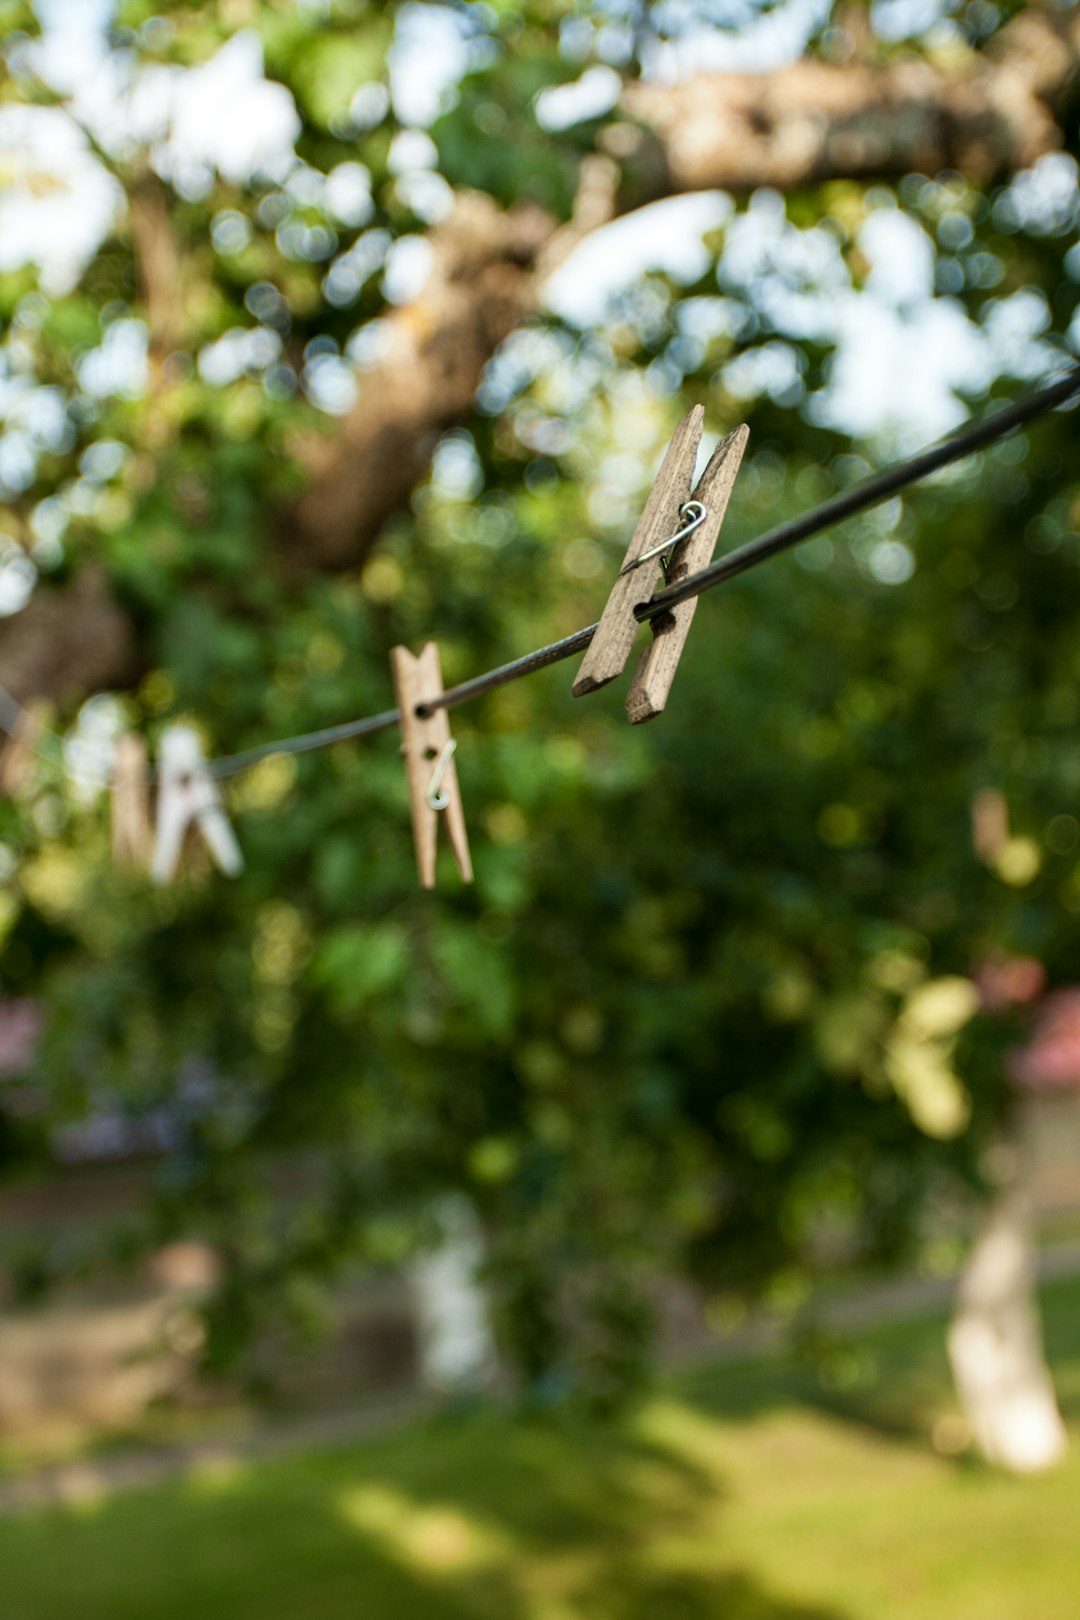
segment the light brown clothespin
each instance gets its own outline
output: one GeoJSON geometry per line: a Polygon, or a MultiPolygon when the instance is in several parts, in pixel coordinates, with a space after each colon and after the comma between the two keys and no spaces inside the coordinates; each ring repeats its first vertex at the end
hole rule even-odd
{"type": "MultiPolygon", "coordinates": [[[[712,557],[750,430],[743,424],[719,442],[690,499],[696,459],[704,422],[704,408],[696,405],[677,425],[606,605],[595,636],[586,653],[572,688],[575,697],[592,692],[618,676],[625,667],[638,627],[633,610],[652,596],[665,552],[670,553],[663,577],[671,585],[706,566],[712,557]]],[[[698,602],[693,597],[651,622],[652,640],[641,656],[625,703],[630,723],[642,723],[663,711],[698,602]]]]}
{"type": "Polygon", "coordinates": [[[121,736],[117,743],[112,772],[111,799],[113,857],[117,865],[129,865],[145,871],[150,867],[154,840],[150,812],[146,743],[141,736],[130,733],[121,736]]]}
{"type": "Polygon", "coordinates": [[[0,755],[0,793],[10,797],[18,797],[28,781],[38,741],[42,733],[46,729],[50,712],[49,705],[41,699],[30,703],[23,711],[18,725],[7,740],[0,755]]]}
{"type": "Polygon", "coordinates": [[[445,708],[421,714],[424,702],[442,694],[443,686],[437,643],[429,641],[415,658],[404,645],[391,650],[391,662],[396,698],[401,717],[402,749],[406,765],[420,884],[426,889],[435,888],[437,828],[440,814],[444,814],[449,840],[462,880],[471,883],[473,876],[460,792],[452,756],[455,748],[445,708]]]}

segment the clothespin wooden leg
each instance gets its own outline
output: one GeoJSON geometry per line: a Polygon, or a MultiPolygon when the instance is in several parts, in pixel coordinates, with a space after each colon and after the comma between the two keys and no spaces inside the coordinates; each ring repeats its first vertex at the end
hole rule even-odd
{"type": "Polygon", "coordinates": [[[150,817],[146,743],[140,736],[129,733],[118,739],[113,765],[111,801],[112,811],[112,844],[114,860],[119,865],[131,865],[141,869],[149,867],[152,852],[153,838],[150,817]]]}
{"type": "Polygon", "coordinates": [[[471,883],[473,875],[460,791],[455,767],[446,750],[452,739],[447,711],[441,708],[428,714],[416,713],[419,706],[444,691],[437,643],[429,641],[415,658],[404,645],[391,650],[391,663],[396,697],[401,716],[402,750],[405,758],[420,884],[426,889],[435,888],[437,831],[440,814],[445,817],[448,837],[462,880],[471,883]],[[435,768],[442,761],[441,788],[442,810],[434,807],[429,797],[435,768]]]}
{"type": "Polygon", "coordinates": [[[660,573],[659,555],[632,569],[628,566],[676,532],[680,526],[679,510],[690,496],[698,450],[704,422],[704,408],[696,405],[680,422],[673,435],[628,548],[622,568],[615,581],[595,635],[583,659],[572,688],[574,696],[581,696],[601,688],[623,672],[638,630],[633,608],[650,598],[660,573]]]}
{"type": "MultiPolygon", "coordinates": [[[[717,446],[694,492],[694,498],[706,508],[704,522],[675,547],[667,572],[667,582],[673,584],[706,567],[711,560],[750,433],[745,423],[726,436],[717,446]]],[[[679,604],[669,612],[651,622],[652,640],[641,655],[626,700],[626,711],[631,723],[638,724],[655,717],[664,709],[698,603],[696,597],[679,604]]]]}
{"type": "Polygon", "coordinates": [[[993,788],[983,788],[976,793],[971,803],[972,834],[975,853],[984,864],[991,867],[995,866],[1009,842],[1010,837],[1008,804],[1001,791],[993,788]]]}

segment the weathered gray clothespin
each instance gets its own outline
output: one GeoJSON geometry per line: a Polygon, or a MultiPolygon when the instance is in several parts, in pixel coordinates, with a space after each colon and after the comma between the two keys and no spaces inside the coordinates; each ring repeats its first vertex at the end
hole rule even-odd
{"type": "Polygon", "coordinates": [[[160,885],[170,881],[178,868],[186,833],[196,825],[217,865],[226,875],[235,876],[244,868],[242,855],[223,806],[219,788],[207,771],[199,736],[191,726],[179,724],[168,727],[162,735],[158,764],[157,820],[152,869],[153,880],[160,885]]]}
{"type": "MultiPolygon", "coordinates": [[[[615,679],[625,667],[638,628],[633,609],[651,598],[660,572],[662,554],[670,551],[664,581],[672,584],[706,566],[712,557],[750,431],[744,424],[726,436],[717,446],[695,489],[691,487],[704,420],[704,409],[697,405],[682,419],[674,433],[608,599],[595,636],[586,653],[572,688],[575,697],[587,694],[615,679]]],[[[694,597],[650,622],[652,639],[639,660],[625,704],[628,718],[637,725],[663,711],[698,602],[694,597]]]]}
{"type": "Polygon", "coordinates": [[[154,842],[150,811],[146,744],[142,737],[130,732],[120,737],[117,743],[112,769],[111,794],[112,848],[115,862],[119,865],[129,865],[145,871],[150,867],[154,842]]]}
{"type": "Polygon", "coordinates": [[[435,888],[437,831],[440,814],[445,817],[448,837],[462,880],[471,883],[473,875],[460,791],[452,756],[456,745],[451,736],[446,709],[418,712],[426,701],[443,694],[443,685],[437,644],[429,641],[415,658],[403,645],[391,649],[391,661],[394,687],[401,718],[402,752],[405,758],[420,884],[426,889],[435,888]]]}

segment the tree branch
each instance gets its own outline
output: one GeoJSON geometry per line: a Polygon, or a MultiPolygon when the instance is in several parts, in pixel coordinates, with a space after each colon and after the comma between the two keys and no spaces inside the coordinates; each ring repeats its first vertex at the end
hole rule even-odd
{"type": "Polygon", "coordinates": [[[59,589],[38,589],[24,610],[0,625],[0,683],[22,704],[34,697],[48,697],[59,703],[101,689],[126,686],[137,674],[134,630],[126,614],[113,602],[103,570],[92,567],[82,569],[72,582],[59,589]]]}
{"type": "Polygon", "coordinates": [[[538,307],[537,254],[554,232],[554,221],[533,206],[504,213],[484,193],[460,192],[452,212],[430,235],[434,267],[422,296],[385,319],[380,362],[361,377],[359,401],[334,439],[308,441],[298,451],[313,479],[282,527],[283,546],[291,567],[336,568],[355,564],[366,553],[386,518],[404,504],[426,470],[439,435],[468,413],[484,367],[500,343],[538,307]]]}
{"type": "MultiPolygon", "coordinates": [[[[633,84],[624,92],[623,109],[651,131],[662,157],[651,177],[629,193],[633,204],[674,192],[718,187],[744,193],[766,184],[786,191],[832,178],[882,179],[954,168],[979,185],[1027,166],[1062,143],[1057,114],[1073,84],[1080,55],[1080,13],[1031,8],[1006,27],[986,54],[971,53],[959,72],[913,57],[882,66],[859,64],[836,66],[809,58],[770,73],[705,75],[671,86],[633,84]]],[[[402,505],[423,475],[438,436],[468,411],[484,366],[504,337],[538,308],[541,282],[579,239],[611,218],[611,166],[598,154],[586,159],[574,220],[560,231],[537,209],[503,215],[486,195],[463,192],[450,218],[431,235],[436,267],[424,296],[389,319],[384,359],[362,382],[360,402],[333,443],[320,442],[303,453],[313,481],[288,518],[287,547],[294,564],[339,568],[361,560],[387,516],[402,505]]],[[[612,155],[625,157],[645,137],[624,122],[605,131],[612,155]]]]}
{"type": "Polygon", "coordinates": [[[183,347],[185,327],[184,293],[181,256],[174,236],[166,188],[154,173],[147,168],[136,180],[129,190],[129,213],[138,290],[149,330],[149,348],[155,371],[169,354],[183,347]]]}
{"type": "MultiPolygon", "coordinates": [[[[626,87],[622,109],[655,137],[663,161],[645,188],[650,194],[718,188],[744,193],[764,185],[785,191],[834,179],[893,179],[911,172],[932,176],[949,168],[982,186],[1028,166],[1063,142],[1056,116],[1074,85],[1080,53],[1080,12],[1033,7],[1001,31],[989,49],[946,69],[922,58],[901,58],[884,65],[852,62],[841,66],[809,58],[766,74],[705,74],[671,85],[637,83],[626,87]]],[[[607,133],[608,143],[632,142],[632,131],[617,125],[607,133]]]]}

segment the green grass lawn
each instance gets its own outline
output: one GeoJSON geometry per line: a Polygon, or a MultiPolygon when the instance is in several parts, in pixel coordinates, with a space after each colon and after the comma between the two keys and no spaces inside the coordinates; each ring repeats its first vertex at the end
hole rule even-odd
{"type": "Polygon", "coordinates": [[[633,1417],[613,1429],[562,1419],[530,1423],[490,1410],[415,1425],[406,1432],[337,1449],[189,1477],[180,1483],[0,1523],[0,1615],[6,1620],[466,1620],[970,1620],[1076,1620],[1080,1608],[1080,1281],[1047,1288],[1043,1306],[1062,1402],[1073,1425],[1075,1453],[1050,1477],[1020,1482],[934,1448],[957,1434],[938,1321],[896,1325],[862,1336],[828,1360],[826,1381],[783,1358],[708,1368],[677,1379],[633,1417]]]}

